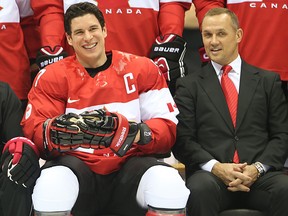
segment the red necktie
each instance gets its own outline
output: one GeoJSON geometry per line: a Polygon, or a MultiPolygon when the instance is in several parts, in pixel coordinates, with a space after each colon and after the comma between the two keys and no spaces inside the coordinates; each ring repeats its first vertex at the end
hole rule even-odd
{"type": "MultiPolygon", "coordinates": [[[[229,65],[226,65],[222,67],[223,73],[221,79],[221,83],[222,89],[224,93],[226,100],[230,113],[234,128],[236,127],[237,105],[238,107],[238,93],[234,84],[230,78],[229,78],[228,74],[232,69],[233,68],[229,65]]],[[[239,159],[237,150],[235,150],[233,161],[235,163],[239,163],[239,159]]]]}

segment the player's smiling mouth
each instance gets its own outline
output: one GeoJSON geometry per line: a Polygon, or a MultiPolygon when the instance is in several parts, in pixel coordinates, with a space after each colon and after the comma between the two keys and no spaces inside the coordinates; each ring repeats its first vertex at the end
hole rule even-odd
{"type": "Polygon", "coordinates": [[[86,49],[91,49],[95,47],[96,47],[97,43],[93,43],[95,44],[86,45],[82,46],[86,49]]]}

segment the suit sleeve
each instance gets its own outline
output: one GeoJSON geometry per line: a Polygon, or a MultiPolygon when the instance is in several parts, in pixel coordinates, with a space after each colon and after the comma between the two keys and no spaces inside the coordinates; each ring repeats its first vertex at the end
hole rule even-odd
{"type": "Polygon", "coordinates": [[[195,82],[193,82],[194,76],[191,81],[191,77],[192,76],[178,79],[177,83],[175,101],[179,110],[177,117],[179,121],[177,127],[177,135],[176,142],[172,150],[174,154],[175,158],[181,162],[191,169],[199,169],[199,164],[202,163],[207,162],[212,159],[214,159],[214,157],[204,149],[201,146],[197,141],[197,131],[196,112],[197,108],[196,106],[197,100],[197,96],[191,92],[197,92],[197,90],[193,90],[193,88],[197,88],[195,82]]]}
{"type": "Polygon", "coordinates": [[[172,2],[168,3],[160,3],[160,7],[158,20],[159,24],[160,32],[161,35],[170,34],[172,33],[177,35],[182,36],[184,27],[184,23],[185,11],[189,10],[191,6],[191,3],[185,2],[187,3],[175,2],[172,2]]]}
{"type": "Polygon", "coordinates": [[[20,126],[20,122],[23,115],[23,114],[20,101],[8,84],[0,82],[0,98],[1,106],[0,110],[1,114],[1,129],[0,133],[2,142],[6,142],[10,139],[14,137],[21,136],[23,136],[22,127],[20,126]]]}
{"type": "Polygon", "coordinates": [[[61,0],[51,0],[47,1],[31,0],[31,6],[34,12],[34,16],[39,26],[39,29],[41,37],[41,42],[42,46],[47,46],[54,47],[58,45],[64,46],[63,41],[65,34],[64,27],[64,16],[63,1],[61,0]]]}
{"type": "Polygon", "coordinates": [[[199,24],[199,26],[201,26],[203,18],[207,11],[213,8],[220,7],[226,7],[226,1],[224,0],[193,0],[193,3],[195,7],[196,14],[199,24]]]}
{"type": "Polygon", "coordinates": [[[265,149],[258,159],[258,160],[264,164],[269,165],[273,167],[277,170],[281,169],[284,163],[288,156],[288,130],[287,132],[288,125],[288,104],[281,87],[281,81],[279,75],[273,72],[273,77],[268,78],[273,82],[267,82],[266,89],[267,93],[268,117],[268,122],[269,140],[267,145],[265,149]]]}

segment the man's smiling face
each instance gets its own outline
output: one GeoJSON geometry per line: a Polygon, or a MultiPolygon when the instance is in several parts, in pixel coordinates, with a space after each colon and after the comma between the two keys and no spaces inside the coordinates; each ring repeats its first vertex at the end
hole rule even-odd
{"type": "Polygon", "coordinates": [[[228,64],[237,58],[238,54],[238,45],[242,38],[243,32],[241,28],[237,29],[233,26],[231,18],[226,14],[221,14],[219,15],[209,16],[205,17],[202,23],[202,38],[205,50],[210,59],[215,62],[219,64],[224,65],[228,64]]]}
{"type": "Polygon", "coordinates": [[[107,35],[106,27],[104,25],[103,29],[100,24],[98,19],[92,14],[85,14],[87,15],[77,17],[71,20],[71,35],[66,34],[68,42],[74,49],[78,60],[84,67],[91,68],[95,68],[100,66],[104,64],[106,60],[105,47],[105,39],[107,35]]]}

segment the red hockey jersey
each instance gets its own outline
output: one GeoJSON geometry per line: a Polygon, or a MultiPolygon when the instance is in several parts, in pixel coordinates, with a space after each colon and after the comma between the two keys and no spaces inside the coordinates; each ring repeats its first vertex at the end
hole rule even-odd
{"type": "Polygon", "coordinates": [[[29,66],[29,61],[25,47],[23,33],[20,24],[20,18],[30,16],[33,12],[30,7],[29,1],[22,1],[10,0],[8,1],[0,1],[0,80],[8,83],[13,90],[20,99],[27,99],[27,95],[29,90],[31,86],[29,66]]]}
{"type": "MultiPolygon", "coordinates": [[[[110,50],[115,49],[131,53],[142,56],[149,56],[151,47],[157,36],[172,33],[182,36],[184,24],[184,19],[185,11],[189,9],[191,5],[191,0],[144,0],[146,1],[132,0],[129,1],[125,0],[97,0],[99,1],[89,0],[89,2],[95,3],[100,8],[104,15],[108,32],[108,35],[106,39],[106,50],[110,50]]],[[[63,12],[73,3],[83,2],[83,0],[62,0],[53,0],[47,1],[31,0],[32,6],[36,16],[35,17],[39,21],[43,46],[49,45],[53,47],[60,44],[64,47],[63,40],[64,36],[63,21],[63,12]]]]}
{"type": "Polygon", "coordinates": [[[288,2],[281,0],[205,0],[193,0],[196,10],[196,14],[200,24],[206,12],[213,7],[226,7],[235,12],[239,19],[240,26],[244,31],[244,36],[240,44],[239,51],[242,58],[249,63],[264,69],[276,72],[280,74],[282,80],[288,81],[288,54],[285,54],[288,48],[288,31],[286,30],[288,21],[288,2]]]}
{"type": "Polygon", "coordinates": [[[24,116],[22,120],[25,136],[33,140],[40,150],[44,152],[43,137],[43,123],[48,119],[59,115],[65,113],[73,112],[78,114],[84,111],[105,108],[109,111],[114,112],[118,112],[127,117],[128,120],[138,122],[144,121],[149,127],[153,134],[153,141],[146,145],[140,145],[134,144],[124,157],[118,157],[108,148],[98,150],[79,148],[74,151],[66,153],[80,157],[95,173],[106,174],[118,170],[128,157],[135,155],[140,155],[160,153],[167,153],[171,148],[175,141],[178,110],[170,93],[165,80],[158,68],[151,60],[145,57],[139,57],[117,51],[112,51],[112,62],[109,68],[100,72],[93,78],[88,73],[82,65],[77,61],[75,56],[68,57],[58,62],[48,66],[39,72],[36,78],[29,94],[29,102],[24,116]]]}

